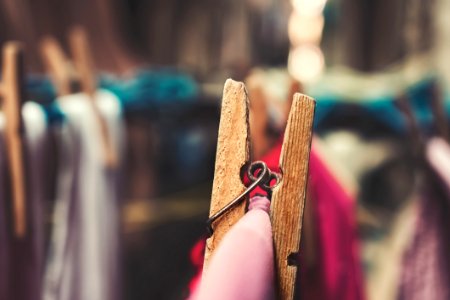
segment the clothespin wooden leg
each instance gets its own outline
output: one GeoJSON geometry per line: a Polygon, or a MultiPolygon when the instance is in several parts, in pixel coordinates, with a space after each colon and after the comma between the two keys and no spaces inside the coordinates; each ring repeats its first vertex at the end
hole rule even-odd
{"type": "Polygon", "coordinates": [[[297,269],[296,264],[298,255],[304,206],[305,201],[310,149],[312,134],[312,129],[315,105],[315,101],[311,98],[301,94],[295,94],[294,97],[285,132],[280,161],[280,166],[282,173],[282,178],[280,183],[274,188],[271,203],[271,218],[273,233],[275,251],[276,279],[278,295],[278,299],[287,300],[293,300],[297,269]]]}
{"type": "Polygon", "coordinates": [[[94,98],[97,85],[93,65],[93,59],[90,52],[88,38],[85,30],[82,27],[76,26],[70,31],[69,37],[69,41],[75,65],[79,73],[83,92],[90,96],[93,110],[99,125],[102,139],[102,144],[104,156],[105,166],[112,169],[118,166],[118,155],[115,150],[112,138],[108,131],[106,120],[104,119],[95,103],[94,98]]]}
{"type": "Polygon", "coordinates": [[[5,140],[10,176],[12,187],[11,191],[13,202],[14,230],[16,237],[20,238],[24,236],[26,232],[26,181],[24,167],[23,124],[21,109],[24,98],[23,81],[23,53],[20,43],[14,42],[8,42],[3,49],[3,76],[1,86],[3,108],[6,120],[5,127],[5,140]]]}
{"type": "Polygon", "coordinates": [[[70,61],[66,56],[57,40],[51,36],[45,36],[41,41],[40,46],[41,54],[47,69],[50,71],[51,77],[54,84],[57,90],[58,96],[63,96],[68,95],[74,92],[73,87],[75,84],[75,77],[74,73],[73,68],[70,61]]]}
{"type": "MultiPolygon", "coordinates": [[[[223,95],[217,147],[215,170],[211,202],[210,216],[212,216],[218,211],[223,208],[246,189],[241,180],[241,168],[249,162],[249,106],[247,94],[243,83],[228,79],[225,84],[223,95]]],[[[207,241],[205,253],[205,270],[213,252],[229,229],[245,214],[245,201],[229,211],[214,223],[214,233],[207,241]]]]}
{"type": "Polygon", "coordinates": [[[263,89],[259,86],[254,87],[249,88],[251,100],[250,103],[250,116],[252,149],[253,159],[257,160],[261,158],[269,146],[269,140],[266,131],[268,123],[268,112],[267,101],[264,94],[263,89]]]}

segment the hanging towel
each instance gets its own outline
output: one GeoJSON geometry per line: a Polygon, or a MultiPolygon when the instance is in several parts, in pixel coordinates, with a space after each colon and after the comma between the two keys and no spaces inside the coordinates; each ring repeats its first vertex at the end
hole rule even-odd
{"type": "MultiPolygon", "coordinates": [[[[10,190],[5,186],[8,184],[6,148],[3,133],[1,144],[0,174],[2,188],[0,190],[0,240],[1,244],[0,257],[1,272],[0,279],[0,299],[11,299],[20,300],[37,299],[36,295],[40,295],[42,278],[43,256],[43,216],[42,208],[45,203],[46,197],[44,188],[46,179],[43,172],[45,168],[46,157],[47,125],[43,109],[37,103],[27,102],[22,106],[22,115],[24,122],[24,147],[25,170],[27,186],[26,210],[27,218],[27,228],[26,235],[22,238],[16,238],[13,233],[12,220],[10,211],[11,197],[10,190]]],[[[6,120],[3,114],[0,114],[0,132],[4,130],[6,120]]]]}
{"type": "MultiPolygon", "coordinates": [[[[108,169],[104,165],[100,128],[93,110],[88,96],[83,93],[61,97],[57,100],[66,119],[60,128],[59,148],[60,155],[58,183],[54,217],[54,225],[46,267],[43,296],[45,300],[108,300],[121,299],[119,260],[120,255],[119,200],[119,169],[108,169]]],[[[123,141],[123,126],[119,101],[112,93],[100,90],[94,96],[95,102],[106,121],[109,134],[116,152],[121,157],[123,141]]]]}
{"type": "Polygon", "coordinates": [[[208,300],[212,299],[219,300],[267,300],[274,299],[274,265],[272,231],[269,215],[270,202],[266,197],[252,197],[249,206],[249,210],[229,231],[213,255],[209,265],[205,271],[198,290],[191,299],[196,300],[208,300]]]}

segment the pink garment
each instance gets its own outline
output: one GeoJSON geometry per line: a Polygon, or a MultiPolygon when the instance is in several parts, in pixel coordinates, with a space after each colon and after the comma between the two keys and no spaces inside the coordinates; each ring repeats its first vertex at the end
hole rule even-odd
{"type": "Polygon", "coordinates": [[[194,300],[267,300],[274,299],[274,274],[272,230],[269,215],[270,201],[264,197],[255,197],[250,200],[249,211],[227,234],[214,254],[204,274],[198,290],[190,299],[194,300]]]}
{"type": "Polygon", "coordinates": [[[299,278],[301,298],[309,300],[314,299],[341,300],[355,300],[364,299],[362,270],[359,255],[359,248],[355,216],[356,214],[354,204],[355,203],[341,186],[333,175],[328,169],[316,152],[314,144],[310,155],[308,192],[310,197],[308,205],[312,205],[312,211],[316,244],[316,264],[308,267],[300,256],[300,274],[299,278]]]}

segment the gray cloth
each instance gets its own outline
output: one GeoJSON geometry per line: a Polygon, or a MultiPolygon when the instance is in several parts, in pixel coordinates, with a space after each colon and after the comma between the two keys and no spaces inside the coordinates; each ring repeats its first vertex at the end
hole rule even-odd
{"type": "MultiPolygon", "coordinates": [[[[44,300],[112,300],[121,298],[119,260],[120,255],[119,238],[119,218],[118,211],[119,199],[118,182],[120,173],[118,169],[111,170],[104,167],[102,144],[100,129],[93,110],[89,103],[90,99],[84,94],[77,94],[58,98],[58,102],[62,111],[66,117],[66,121],[60,129],[59,145],[62,155],[60,156],[57,195],[54,217],[54,224],[45,274],[43,296],[44,300]]],[[[108,133],[111,137],[116,151],[121,157],[123,141],[123,125],[121,119],[121,109],[118,99],[112,94],[106,91],[99,91],[94,98],[101,113],[107,122],[108,133]]]]}

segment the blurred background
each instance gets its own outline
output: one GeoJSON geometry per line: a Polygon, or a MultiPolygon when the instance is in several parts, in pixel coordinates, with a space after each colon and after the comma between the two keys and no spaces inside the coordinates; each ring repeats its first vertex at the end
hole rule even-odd
{"type": "MultiPolygon", "coordinates": [[[[450,65],[446,56],[450,53],[450,2],[441,0],[117,0],[0,0],[0,46],[12,40],[21,42],[24,49],[26,98],[44,107],[49,128],[54,127],[45,162],[38,169],[47,171],[48,191],[37,205],[42,212],[41,225],[28,231],[27,236],[41,232],[42,242],[39,258],[42,279],[55,256],[52,244],[68,239],[69,233],[56,234],[60,228],[74,228],[89,217],[82,211],[78,223],[64,223],[58,215],[61,164],[65,165],[59,140],[65,136],[54,108],[65,97],[82,92],[89,95],[86,83],[118,99],[123,137],[116,146],[123,151],[123,160],[113,173],[121,178],[104,188],[114,190],[114,201],[107,202],[118,215],[117,227],[102,229],[116,238],[114,258],[117,262],[117,282],[109,287],[116,291],[114,297],[84,297],[67,299],[186,299],[196,284],[200,272],[212,184],[223,83],[229,77],[246,82],[251,106],[252,160],[273,158],[281,141],[293,93],[299,91],[317,100],[314,128],[313,154],[321,163],[311,163],[311,174],[301,245],[298,299],[450,299],[449,175],[444,166],[449,166],[448,129],[450,65]],[[76,32],[85,38],[90,69],[84,73],[78,63],[87,60],[77,55],[76,32]]],[[[10,217],[2,222],[7,237],[13,235],[10,217]]],[[[93,246],[100,254],[108,252],[110,245],[101,242],[93,246]]],[[[5,196],[2,214],[8,215],[10,197],[5,196]]],[[[80,262],[78,273],[89,273],[90,269],[80,262]]],[[[73,210],[78,200],[71,200],[68,210],[73,210]]],[[[24,275],[7,275],[21,282],[24,275]]],[[[94,216],[109,213],[93,209],[94,216]]],[[[89,190],[80,180],[79,190],[89,190]]],[[[45,284],[36,289],[47,291],[45,284]]],[[[53,299],[66,299],[53,295],[53,299]]]]}

